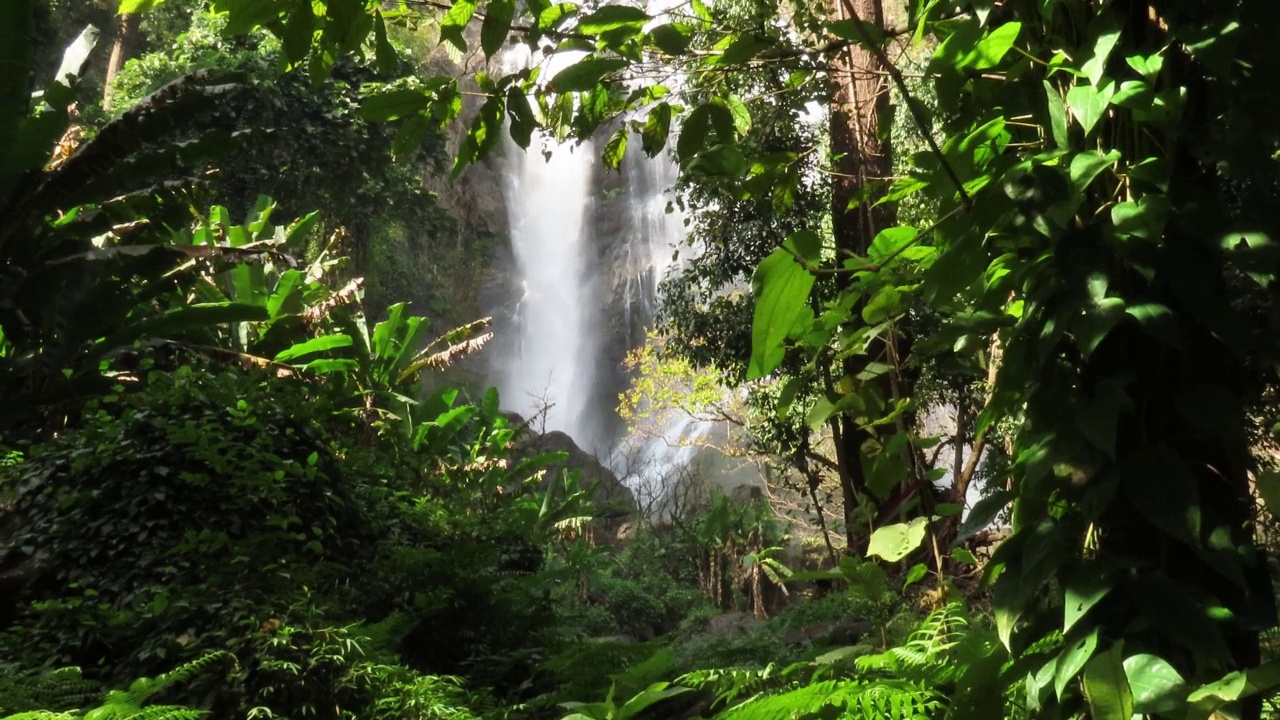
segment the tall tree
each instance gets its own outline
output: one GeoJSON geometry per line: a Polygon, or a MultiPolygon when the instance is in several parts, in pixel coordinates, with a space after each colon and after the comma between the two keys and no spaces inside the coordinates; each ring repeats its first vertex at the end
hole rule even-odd
{"type": "Polygon", "coordinates": [[[112,101],[112,84],[117,75],[126,62],[133,54],[138,37],[141,15],[134,13],[122,14],[117,17],[115,33],[106,69],[102,102],[103,110],[111,111],[112,101]]]}
{"type": "MultiPolygon", "coordinates": [[[[889,78],[879,53],[864,44],[850,43],[835,52],[828,69],[833,89],[829,110],[829,139],[833,163],[831,217],[837,261],[864,259],[877,233],[894,225],[896,218],[891,205],[878,203],[892,173],[892,160],[886,124],[890,116],[889,78]]],[[[866,445],[875,435],[853,412],[835,415],[828,421],[834,439],[842,489],[847,548],[857,548],[862,535],[857,512],[862,505],[875,502],[867,477],[867,464],[862,461],[866,445]]],[[[883,35],[885,22],[882,0],[832,0],[831,13],[837,23],[866,23],[883,35]]],[[[891,343],[880,337],[874,339],[866,355],[850,355],[841,363],[843,376],[852,379],[864,374],[869,358],[884,362],[886,353],[893,352],[891,343]]],[[[849,292],[859,281],[850,273],[838,275],[840,291],[849,292]]],[[[886,386],[888,375],[880,375],[866,381],[886,386]]],[[[881,388],[881,397],[893,397],[890,388],[881,388]]],[[[834,396],[837,389],[828,381],[826,391],[834,396]]]]}

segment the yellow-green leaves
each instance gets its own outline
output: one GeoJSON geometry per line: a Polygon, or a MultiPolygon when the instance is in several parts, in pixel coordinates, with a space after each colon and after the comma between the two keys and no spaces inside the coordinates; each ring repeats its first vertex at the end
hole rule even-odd
{"type": "Polygon", "coordinates": [[[475,11],[476,6],[473,0],[456,0],[440,22],[440,38],[442,42],[446,41],[453,45],[459,52],[466,52],[467,46],[463,34],[465,28],[475,11]]]}
{"type": "Polygon", "coordinates": [[[606,144],[602,157],[602,160],[607,169],[617,170],[620,166],[626,151],[628,140],[628,130],[625,126],[615,131],[606,144]]]}
{"type": "Polygon", "coordinates": [[[1091,133],[1098,123],[1104,116],[1115,93],[1115,82],[1107,80],[1097,87],[1082,85],[1071,88],[1068,92],[1066,100],[1076,120],[1084,130],[1086,136],[1091,133]]]}
{"type": "Polygon", "coordinates": [[[165,1],[163,0],[121,0],[119,5],[118,12],[121,15],[133,14],[147,11],[165,1]]]}
{"type": "Polygon", "coordinates": [[[889,562],[898,562],[921,546],[926,536],[930,519],[926,517],[917,517],[905,523],[899,523],[878,528],[871,535],[866,553],[868,557],[879,557],[889,562]]]}
{"type": "Polygon", "coordinates": [[[762,377],[774,371],[781,363],[784,356],[783,341],[793,329],[805,309],[815,278],[801,263],[796,256],[815,261],[820,251],[820,239],[812,231],[799,231],[788,240],[788,247],[780,248],[761,261],[753,279],[756,301],[752,330],[752,350],[748,368],[748,380],[762,377]]]}
{"type": "Polygon", "coordinates": [[[646,155],[653,158],[664,148],[669,134],[673,111],[669,103],[661,102],[650,110],[644,123],[641,134],[642,147],[646,155]]]}
{"type": "Polygon", "coordinates": [[[1157,656],[1149,654],[1138,654],[1125,659],[1123,663],[1124,670],[1133,698],[1133,712],[1143,714],[1158,714],[1172,716],[1180,708],[1184,706],[1189,690],[1183,678],[1173,666],[1165,660],[1157,656]]]}
{"type": "Polygon", "coordinates": [[[1111,649],[1094,657],[1085,668],[1083,680],[1084,689],[1093,720],[1130,720],[1134,711],[1134,698],[1126,676],[1122,660],[1123,643],[1116,643],[1111,649]]]}

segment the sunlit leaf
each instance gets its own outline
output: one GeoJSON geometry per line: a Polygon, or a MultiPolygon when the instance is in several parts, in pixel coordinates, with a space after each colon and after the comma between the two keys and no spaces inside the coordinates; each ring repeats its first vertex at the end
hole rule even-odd
{"type": "Polygon", "coordinates": [[[920,547],[926,537],[929,524],[929,517],[918,517],[906,522],[880,527],[873,532],[868,542],[866,553],[867,557],[879,557],[888,562],[898,562],[920,547]]]}
{"type": "Polygon", "coordinates": [[[752,346],[748,372],[748,379],[762,377],[774,371],[781,362],[784,354],[782,342],[791,331],[807,302],[815,277],[797,262],[792,253],[780,248],[764,259],[756,271],[753,281],[756,299],[752,331],[752,346]]]}

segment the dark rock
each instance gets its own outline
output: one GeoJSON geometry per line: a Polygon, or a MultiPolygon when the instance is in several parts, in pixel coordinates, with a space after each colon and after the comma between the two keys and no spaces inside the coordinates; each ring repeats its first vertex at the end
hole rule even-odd
{"type": "Polygon", "coordinates": [[[636,510],[636,501],[631,491],[617,479],[615,475],[593,455],[579,448],[570,436],[560,431],[551,431],[531,439],[526,446],[531,454],[555,452],[564,452],[569,455],[565,461],[549,469],[548,475],[558,475],[561,470],[576,470],[580,472],[581,482],[584,487],[594,487],[593,498],[597,503],[628,515],[636,510]]]}
{"type": "Polygon", "coordinates": [[[569,435],[560,431],[537,433],[517,413],[502,413],[518,429],[514,450],[516,457],[521,459],[544,453],[564,452],[568,455],[567,460],[547,468],[545,484],[565,470],[579,471],[582,488],[594,487],[592,498],[597,505],[598,518],[609,521],[610,533],[637,512],[637,504],[634,494],[606,467],[593,455],[581,449],[569,435]]]}

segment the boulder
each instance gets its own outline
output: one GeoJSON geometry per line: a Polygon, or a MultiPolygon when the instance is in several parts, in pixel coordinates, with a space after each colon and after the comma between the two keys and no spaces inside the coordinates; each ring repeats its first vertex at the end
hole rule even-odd
{"type": "Polygon", "coordinates": [[[547,479],[557,477],[564,470],[579,471],[582,487],[594,487],[592,498],[596,504],[599,518],[606,521],[611,532],[636,513],[637,507],[635,496],[616,476],[593,455],[581,449],[569,435],[560,431],[536,432],[517,413],[503,413],[518,430],[514,445],[514,455],[521,459],[544,453],[563,452],[569,457],[547,469],[547,479]]]}

